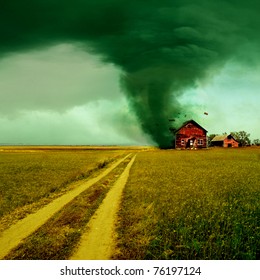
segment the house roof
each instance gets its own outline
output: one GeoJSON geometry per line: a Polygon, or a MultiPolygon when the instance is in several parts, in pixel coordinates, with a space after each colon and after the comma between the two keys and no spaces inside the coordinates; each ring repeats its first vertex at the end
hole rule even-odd
{"type": "Polygon", "coordinates": [[[206,132],[208,131],[205,129],[196,122],[195,121],[191,119],[192,120],[189,120],[183,123],[182,126],[177,129],[176,132],[178,132],[178,131],[189,123],[191,123],[196,126],[200,128],[206,132]]]}
{"type": "Polygon", "coordinates": [[[237,141],[231,134],[227,135],[229,134],[225,134],[221,135],[216,135],[211,141],[211,142],[224,141],[227,137],[231,137],[236,141],[237,141]]]}

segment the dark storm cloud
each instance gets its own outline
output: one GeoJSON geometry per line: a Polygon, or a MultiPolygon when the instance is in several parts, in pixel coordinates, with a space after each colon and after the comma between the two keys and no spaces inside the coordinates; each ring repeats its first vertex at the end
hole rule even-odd
{"type": "Polygon", "coordinates": [[[259,1],[251,0],[247,1],[171,0],[134,0],[130,1],[114,0],[92,0],[57,1],[23,0],[6,1],[0,0],[0,51],[2,56],[25,49],[41,47],[62,42],[75,42],[88,51],[99,54],[104,62],[111,62],[118,66],[123,72],[121,80],[121,85],[128,97],[129,101],[137,116],[144,131],[152,136],[153,140],[161,146],[166,146],[170,144],[169,124],[168,118],[178,117],[182,109],[177,99],[187,88],[196,86],[197,82],[212,75],[230,59],[236,59],[245,63],[253,63],[257,57],[256,51],[259,47],[258,35],[260,24],[258,15],[260,7],[259,1]]]}

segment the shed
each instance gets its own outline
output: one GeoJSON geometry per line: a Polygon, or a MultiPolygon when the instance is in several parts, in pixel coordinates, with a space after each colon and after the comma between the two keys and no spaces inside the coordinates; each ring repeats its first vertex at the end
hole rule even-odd
{"type": "Polygon", "coordinates": [[[212,146],[225,147],[237,147],[239,146],[239,142],[230,134],[225,134],[223,135],[218,135],[216,136],[212,139],[211,144],[212,146]]]}
{"type": "Polygon", "coordinates": [[[184,149],[191,149],[196,148],[194,149],[201,148],[207,148],[207,130],[205,129],[196,122],[194,120],[190,120],[185,122],[184,122],[180,128],[175,131],[175,148],[184,149]]]}

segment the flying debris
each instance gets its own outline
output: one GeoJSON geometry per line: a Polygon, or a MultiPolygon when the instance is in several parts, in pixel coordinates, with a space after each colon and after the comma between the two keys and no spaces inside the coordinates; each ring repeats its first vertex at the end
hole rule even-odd
{"type": "Polygon", "coordinates": [[[206,112],[204,112],[204,115],[208,115],[208,113],[206,112]]]}

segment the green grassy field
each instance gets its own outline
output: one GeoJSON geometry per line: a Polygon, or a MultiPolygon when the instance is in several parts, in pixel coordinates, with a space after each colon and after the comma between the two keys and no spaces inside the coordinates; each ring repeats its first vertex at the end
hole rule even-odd
{"type": "Polygon", "coordinates": [[[119,235],[119,253],[113,257],[117,259],[260,259],[260,149],[248,149],[218,149],[195,151],[150,151],[139,153],[132,169],[130,177],[125,190],[117,227],[119,235]]]}
{"type": "Polygon", "coordinates": [[[23,206],[34,204],[42,199],[48,200],[59,194],[68,187],[71,182],[90,176],[94,172],[104,167],[110,162],[116,158],[122,156],[127,151],[118,149],[89,149],[66,147],[3,147],[0,151],[0,218],[15,211],[14,215],[25,215],[27,211],[18,211],[23,206]]]}

